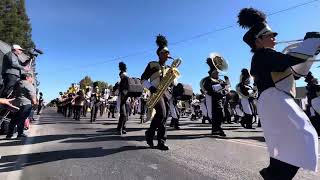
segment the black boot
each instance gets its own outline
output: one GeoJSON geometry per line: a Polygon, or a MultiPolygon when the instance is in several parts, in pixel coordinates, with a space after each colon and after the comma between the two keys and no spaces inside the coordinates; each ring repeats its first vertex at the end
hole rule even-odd
{"type": "Polygon", "coordinates": [[[206,123],[206,119],[204,115],[202,119],[202,124],[205,124],[206,123]]]}
{"type": "Polygon", "coordinates": [[[174,127],[174,119],[172,118],[170,123],[170,127],[174,127]]]}
{"type": "Polygon", "coordinates": [[[261,127],[261,122],[259,118],[257,127],[261,127]]]}
{"type": "Polygon", "coordinates": [[[226,135],[221,127],[212,127],[211,135],[217,135],[222,137],[226,137],[226,135]]]}
{"type": "Polygon", "coordinates": [[[180,129],[179,120],[180,119],[174,119],[174,127],[177,131],[178,130],[180,129]]]}
{"type": "Polygon", "coordinates": [[[164,143],[163,142],[159,142],[157,146],[157,149],[165,151],[169,150],[169,147],[164,143]]]}
{"type": "Polygon", "coordinates": [[[152,148],[154,147],[153,140],[153,136],[151,136],[151,134],[149,130],[148,129],[145,133],[145,136],[147,144],[152,148]]]}

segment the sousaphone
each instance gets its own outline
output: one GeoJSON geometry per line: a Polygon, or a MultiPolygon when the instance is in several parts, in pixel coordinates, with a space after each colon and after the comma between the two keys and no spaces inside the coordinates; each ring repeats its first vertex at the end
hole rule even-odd
{"type": "Polygon", "coordinates": [[[226,72],[228,69],[228,63],[226,59],[222,57],[219,53],[214,52],[210,54],[209,57],[211,59],[213,63],[212,63],[219,72],[226,72]]]}

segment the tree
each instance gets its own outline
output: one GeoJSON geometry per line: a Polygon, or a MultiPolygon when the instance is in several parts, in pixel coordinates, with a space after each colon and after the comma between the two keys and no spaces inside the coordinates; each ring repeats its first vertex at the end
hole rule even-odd
{"type": "Polygon", "coordinates": [[[106,82],[102,81],[95,81],[93,84],[94,87],[97,86],[99,87],[99,90],[103,90],[108,88],[108,84],[106,82]]]}
{"type": "Polygon", "coordinates": [[[12,45],[13,44],[18,44],[25,48],[30,48],[34,47],[34,44],[31,38],[31,26],[29,22],[29,19],[26,13],[25,6],[25,1],[23,0],[1,0],[0,3],[0,40],[12,45]]]}
{"type": "Polygon", "coordinates": [[[85,76],[82,80],[81,79],[79,83],[80,85],[80,89],[86,89],[87,86],[92,86],[93,82],[91,78],[89,76],[85,76]]]}

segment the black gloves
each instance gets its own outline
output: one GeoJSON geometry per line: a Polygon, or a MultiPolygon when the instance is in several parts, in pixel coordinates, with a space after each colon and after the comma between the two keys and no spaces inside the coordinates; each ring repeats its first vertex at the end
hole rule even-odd
{"type": "Polygon", "coordinates": [[[304,40],[311,38],[320,38],[320,32],[307,32],[304,38],[304,40]]]}

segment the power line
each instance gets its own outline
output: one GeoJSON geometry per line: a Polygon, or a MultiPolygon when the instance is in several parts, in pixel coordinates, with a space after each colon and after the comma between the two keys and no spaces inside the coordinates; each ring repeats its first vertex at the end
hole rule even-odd
{"type": "Polygon", "coordinates": [[[285,9],[281,10],[271,13],[267,14],[267,16],[271,16],[274,15],[287,11],[301,7],[306,5],[311,4],[320,0],[312,0],[314,1],[310,1],[299,4],[285,9]]]}
{"type": "MultiPolygon", "coordinates": [[[[188,38],[171,43],[172,46],[176,46],[182,43],[183,43],[209,35],[215,33],[219,32],[236,27],[236,24],[232,24],[234,25],[230,25],[220,28],[214,29],[214,30],[199,34],[193,36],[188,38]]],[[[98,62],[81,66],[78,66],[78,68],[92,66],[99,65],[116,61],[130,57],[131,57],[148,53],[154,51],[153,47],[152,49],[142,50],[144,51],[139,51],[125,55],[116,57],[116,58],[111,59],[98,62]]],[[[288,11],[304,6],[320,1],[318,0],[311,0],[313,1],[309,1],[302,3],[277,11],[267,14],[268,17],[272,16],[288,11]]],[[[61,70],[50,72],[51,73],[61,72],[67,70],[73,69],[76,67],[71,67],[73,68],[66,68],[61,71],[61,70]]]]}

